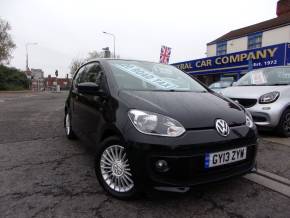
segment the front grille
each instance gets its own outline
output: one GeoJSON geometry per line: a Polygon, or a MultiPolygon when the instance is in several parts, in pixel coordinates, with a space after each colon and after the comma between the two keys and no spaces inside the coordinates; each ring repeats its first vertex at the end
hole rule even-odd
{"type": "Polygon", "coordinates": [[[237,102],[246,108],[249,108],[253,106],[257,103],[257,99],[250,99],[234,98],[230,98],[233,100],[237,102]]]}
{"type": "Polygon", "coordinates": [[[253,117],[254,122],[266,122],[267,121],[266,117],[255,115],[253,117]]]}

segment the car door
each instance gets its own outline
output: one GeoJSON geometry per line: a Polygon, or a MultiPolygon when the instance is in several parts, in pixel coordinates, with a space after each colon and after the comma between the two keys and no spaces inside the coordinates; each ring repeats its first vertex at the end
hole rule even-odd
{"type": "Polygon", "coordinates": [[[85,66],[82,67],[78,69],[80,70],[77,71],[72,83],[72,87],[71,94],[70,103],[71,119],[72,125],[76,134],[79,134],[80,130],[80,123],[78,107],[78,103],[80,95],[77,87],[80,82],[80,78],[81,78],[83,73],[86,68],[85,66]]]}
{"type": "MultiPolygon", "coordinates": [[[[80,94],[79,92],[79,97],[77,106],[79,123],[81,129],[82,135],[85,135],[85,140],[92,144],[98,140],[100,134],[101,128],[102,113],[104,109],[104,105],[106,101],[107,97],[104,96],[103,92],[92,94],[80,94]]],[[[103,83],[105,82],[103,78],[104,78],[104,72],[101,68],[100,62],[93,62],[86,65],[83,73],[80,79],[80,84],[85,83],[95,83],[101,88],[99,89],[104,89],[103,83]]]]}

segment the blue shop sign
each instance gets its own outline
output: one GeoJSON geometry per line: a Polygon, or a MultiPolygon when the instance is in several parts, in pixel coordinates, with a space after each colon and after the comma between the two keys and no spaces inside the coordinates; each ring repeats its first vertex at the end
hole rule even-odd
{"type": "Polygon", "coordinates": [[[224,55],[182,62],[178,63],[174,63],[173,65],[182,70],[188,73],[193,74],[198,74],[200,75],[205,74],[222,73],[239,72],[247,70],[267,67],[274,66],[281,66],[285,65],[290,64],[290,44],[286,43],[255,49],[224,55]]]}
{"type": "Polygon", "coordinates": [[[290,65],[290,44],[287,44],[287,63],[284,65],[290,65]]]}

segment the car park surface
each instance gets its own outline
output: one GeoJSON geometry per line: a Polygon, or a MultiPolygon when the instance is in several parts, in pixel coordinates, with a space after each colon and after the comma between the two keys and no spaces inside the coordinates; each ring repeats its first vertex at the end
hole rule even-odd
{"type": "MultiPolygon", "coordinates": [[[[204,190],[197,190],[184,194],[169,194],[162,192],[152,193],[137,200],[125,202],[117,200],[107,195],[100,186],[96,179],[94,172],[94,156],[80,141],[68,141],[63,130],[63,103],[68,93],[10,94],[0,94],[0,199],[0,211],[1,217],[177,217],[290,217],[289,207],[290,198],[281,193],[277,192],[244,178],[235,179],[230,182],[215,185],[204,190]]],[[[261,140],[258,153],[258,166],[265,167],[269,163],[276,168],[272,172],[288,178],[287,165],[289,159],[284,153],[290,152],[290,147],[286,145],[288,139],[281,140],[274,135],[263,134],[261,140]],[[276,156],[270,156],[274,151],[276,156]]],[[[272,169],[260,168],[267,171],[272,169]]]]}

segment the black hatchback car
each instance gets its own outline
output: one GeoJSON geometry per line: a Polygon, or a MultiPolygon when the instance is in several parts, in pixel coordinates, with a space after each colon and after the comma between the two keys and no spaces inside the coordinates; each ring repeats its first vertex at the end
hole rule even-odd
{"type": "Polygon", "coordinates": [[[254,168],[257,146],[257,132],[251,116],[246,110],[236,103],[213,92],[185,73],[172,66],[150,62],[130,60],[104,59],[95,59],[81,66],[75,74],[70,92],[65,105],[65,118],[64,123],[67,137],[71,139],[77,137],[96,149],[95,164],[95,170],[99,182],[107,192],[120,199],[128,199],[149,188],[172,191],[183,191],[192,186],[222,180],[249,172],[254,168]]]}

